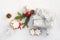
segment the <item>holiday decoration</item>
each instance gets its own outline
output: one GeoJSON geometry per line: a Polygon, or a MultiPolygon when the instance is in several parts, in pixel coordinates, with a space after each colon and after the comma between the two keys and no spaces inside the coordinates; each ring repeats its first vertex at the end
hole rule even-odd
{"type": "Polygon", "coordinates": [[[27,11],[25,15],[27,17],[29,17],[31,15],[30,11],[27,11]]]}
{"type": "Polygon", "coordinates": [[[41,32],[39,29],[36,29],[35,31],[35,35],[38,35],[39,36],[41,32]]]}
{"type": "Polygon", "coordinates": [[[35,14],[34,13],[34,10],[29,10],[31,11],[25,11],[27,12],[23,13],[18,12],[18,16],[15,17],[15,19],[17,19],[21,21],[22,21],[22,19],[26,18],[25,22],[23,24],[23,28],[26,27],[28,27],[28,23],[30,19],[31,15],[35,14]]]}
{"type": "Polygon", "coordinates": [[[11,18],[12,16],[9,12],[6,16],[7,18],[11,18]]]}
{"type": "Polygon", "coordinates": [[[32,35],[34,35],[35,34],[34,29],[32,29],[28,32],[32,35]]]}
{"type": "Polygon", "coordinates": [[[29,33],[34,36],[37,36],[35,35],[39,36],[41,32],[39,29],[30,29],[29,33]]]}
{"type": "MultiPolygon", "coordinates": [[[[12,38],[8,38],[13,40],[14,36],[17,36],[15,38],[19,37],[18,39],[15,40],[18,40],[19,38],[24,38],[20,40],[24,40],[25,39],[25,40],[41,40],[40,38],[44,38],[42,40],[44,39],[44,40],[48,40],[48,37],[49,39],[51,38],[53,39],[52,37],[49,36],[52,36],[51,34],[55,33],[53,36],[53,38],[55,34],[58,34],[54,32],[59,32],[54,29],[55,27],[52,27],[52,25],[55,26],[55,25],[52,24],[53,21],[54,21],[54,24],[56,24],[57,22],[55,23],[54,18],[51,15],[53,15],[54,16],[52,12],[50,12],[50,10],[52,11],[55,12],[56,10],[54,11],[54,10],[51,10],[51,9],[49,10],[44,8],[43,10],[42,8],[35,8],[35,7],[38,7],[38,6],[35,6],[35,4],[30,6],[30,5],[28,6],[28,10],[26,6],[22,9],[17,8],[20,3],[20,6],[19,6],[21,8],[22,4],[25,5],[23,4],[23,1],[19,3],[19,2],[17,2],[17,0],[15,0],[15,1],[14,0],[11,0],[11,5],[10,5],[10,2],[8,3],[8,1],[10,1],[10,0],[7,1],[7,0],[4,0],[4,2],[1,0],[2,2],[1,3],[3,3],[2,5],[0,5],[1,7],[0,7],[0,10],[1,12],[0,12],[0,17],[1,19],[0,19],[0,40],[6,40],[6,38],[11,37],[12,36],[12,38]],[[8,3],[8,5],[5,6],[3,5],[5,1],[7,2],[6,4],[8,3]],[[34,6],[34,8],[31,8],[32,6],[34,6]],[[50,29],[53,28],[53,30],[50,29]],[[50,34],[50,32],[53,32],[50,34]],[[3,8],[2,6],[4,6],[3,8]],[[13,5],[16,4],[16,5],[13,5]],[[14,3],[12,4],[12,3],[14,3]],[[9,6],[11,6],[9,7],[9,6]],[[15,7],[15,6],[17,6],[15,7]],[[11,12],[9,13],[9,12],[11,12]],[[43,36],[45,36],[43,37],[43,36]],[[46,36],[48,36],[46,37],[46,36]],[[13,1],[14,1],[14,2],[13,1]],[[22,4],[21,4],[22,3],[22,4]],[[2,8],[1,7],[2,7],[2,8]],[[30,7],[30,8],[29,8],[30,7]],[[30,9],[31,8],[31,9],[30,9]],[[7,13],[8,12],[8,13],[7,13]],[[15,13],[16,12],[16,13],[15,13]],[[4,16],[5,15],[5,16],[4,16]],[[55,30],[55,31],[54,30],[55,30]],[[49,34],[50,34],[50,35],[49,34]],[[20,37],[19,36],[20,36],[20,37]],[[50,38],[49,37],[50,37],[50,38]]],[[[28,3],[28,0],[27,1],[28,4],[30,4],[30,3],[28,3]]],[[[31,2],[33,1],[31,0],[31,2]]],[[[26,4],[26,3],[24,2],[26,4]]],[[[58,19],[58,17],[57,18],[58,19]]],[[[58,26],[56,25],[56,26],[58,26]]],[[[19,0],[18,0],[19,1],[19,0]]],[[[25,0],[24,0],[25,1],[25,0]]],[[[55,13],[54,13],[55,14],[55,13]]],[[[56,27],[57,28],[57,27],[56,27]]],[[[59,34],[59,33],[58,33],[59,34]]],[[[56,37],[55,38],[56,38],[56,37]]]]}
{"type": "Polygon", "coordinates": [[[15,19],[13,20],[12,20],[10,24],[11,28],[16,29],[20,29],[18,28],[22,29],[21,28],[22,23],[21,23],[15,19]]]}
{"type": "Polygon", "coordinates": [[[33,20],[33,26],[42,27],[46,28],[50,27],[50,25],[52,21],[52,17],[48,17],[47,19],[46,15],[47,15],[44,11],[40,9],[41,10],[37,9],[39,10],[35,10],[37,11],[35,15],[33,17],[34,22],[33,20]],[[40,14],[40,12],[41,12],[41,13],[40,14]]]}

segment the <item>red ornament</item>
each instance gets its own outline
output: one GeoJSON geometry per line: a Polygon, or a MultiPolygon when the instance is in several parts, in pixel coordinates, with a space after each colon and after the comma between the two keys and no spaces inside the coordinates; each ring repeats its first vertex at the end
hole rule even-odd
{"type": "Polygon", "coordinates": [[[29,17],[31,15],[30,11],[27,11],[25,15],[25,16],[29,17]]]}
{"type": "Polygon", "coordinates": [[[22,23],[19,23],[18,29],[22,29],[21,28],[22,23]]]}

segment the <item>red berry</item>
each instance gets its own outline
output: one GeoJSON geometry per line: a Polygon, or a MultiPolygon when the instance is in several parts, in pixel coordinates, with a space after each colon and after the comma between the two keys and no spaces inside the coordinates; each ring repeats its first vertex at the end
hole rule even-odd
{"type": "Polygon", "coordinates": [[[25,15],[28,17],[31,15],[30,11],[27,11],[25,15]]]}

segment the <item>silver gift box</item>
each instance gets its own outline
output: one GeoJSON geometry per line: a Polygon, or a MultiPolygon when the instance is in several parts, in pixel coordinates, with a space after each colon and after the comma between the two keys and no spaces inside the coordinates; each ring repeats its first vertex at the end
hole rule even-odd
{"type": "Polygon", "coordinates": [[[47,16],[47,13],[50,14],[47,12],[45,12],[45,10],[38,9],[38,11],[37,9],[35,13],[37,14],[35,14],[31,17],[30,24],[30,30],[33,29],[37,29],[41,30],[41,34],[43,35],[49,33],[47,32],[51,26],[52,18],[52,17],[47,16]]]}

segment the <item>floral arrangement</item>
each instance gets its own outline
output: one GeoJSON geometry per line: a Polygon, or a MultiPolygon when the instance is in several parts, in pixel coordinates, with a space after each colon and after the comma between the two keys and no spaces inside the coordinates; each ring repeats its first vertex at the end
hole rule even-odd
{"type": "Polygon", "coordinates": [[[25,10],[26,11],[21,13],[20,12],[17,12],[18,15],[16,16],[13,21],[12,20],[10,24],[13,29],[19,29],[19,28],[21,29],[22,28],[28,27],[28,22],[29,22],[31,15],[35,14],[35,10],[25,10]],[[21,22],[24,19],[25,19],[24,22],[21,22]],[[15,28],[17,26],[17,28],[15,28]],[[23,26],[22,25],[23,25],[23,26]],[[22,27],[21,27],[22,26],[22,27]]]}

